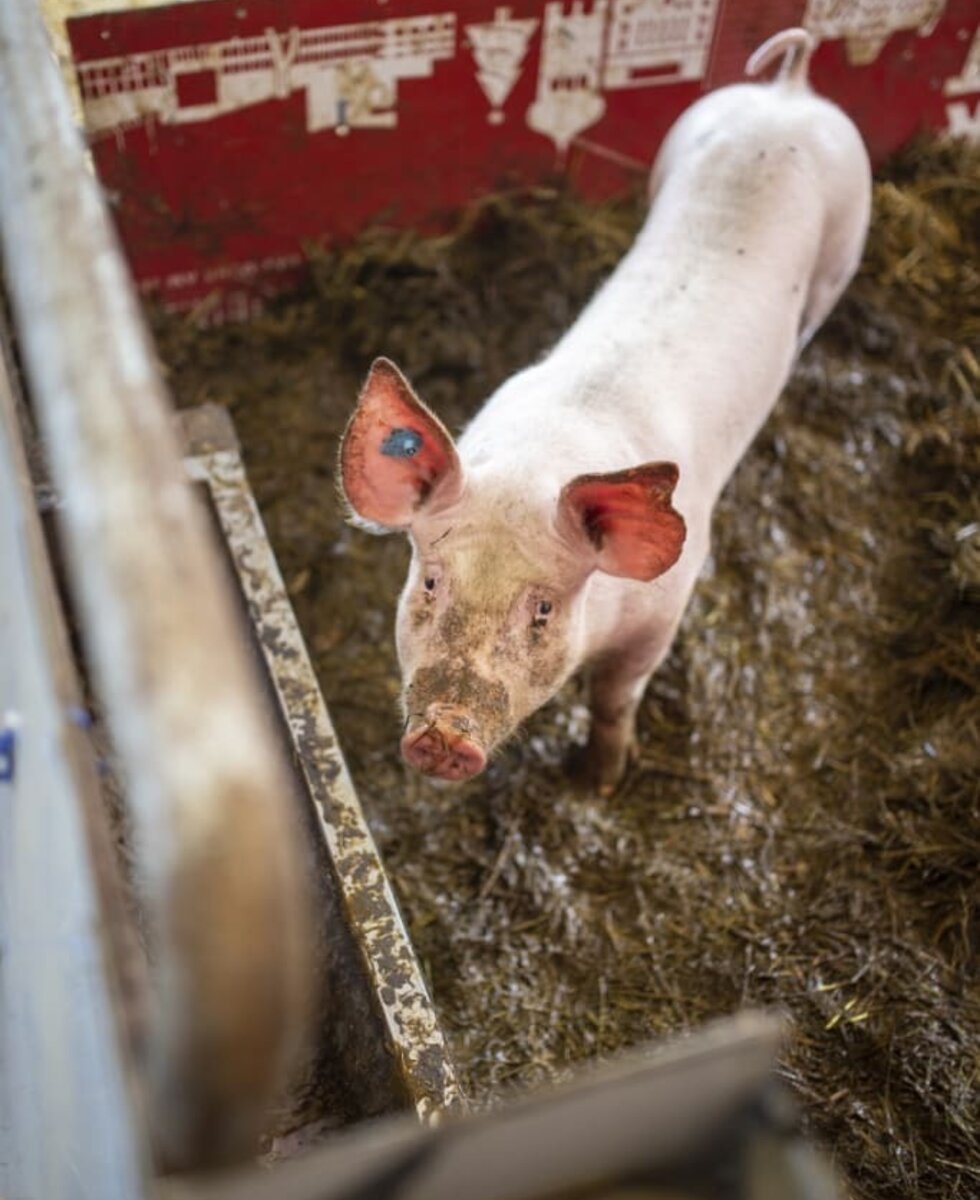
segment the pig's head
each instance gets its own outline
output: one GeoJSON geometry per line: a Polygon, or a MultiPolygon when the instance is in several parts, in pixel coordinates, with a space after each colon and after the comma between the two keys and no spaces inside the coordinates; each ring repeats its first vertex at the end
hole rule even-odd
{"type": "Polygon", "coordinates": [[[343,492],[356,520],[376,532],[407,531],[414,554],[398,611],[396,639],[403,676],[406,725],[400,749],[407,762],[424,773],[449,780],[465,780],[481,772],[491,751],[555,692],[581,663],[584,640],[584,593],[594,571],[640,580],[653,580],[677,561],[685,536],[684,521],[669,503],[678,475],[674,463],[654,463],[611,474],[580,475],[559,486],[532,477],[515,481],[479,465],[465,474],[451,436],[390,361],[379,358],[372,367],[342,441],[340,455],[343,492]]]}

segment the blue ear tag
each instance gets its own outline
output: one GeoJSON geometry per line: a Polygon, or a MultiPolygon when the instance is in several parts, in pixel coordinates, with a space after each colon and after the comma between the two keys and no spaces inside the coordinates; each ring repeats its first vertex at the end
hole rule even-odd
{"type": "Polygon", "coordinates": [[[389,433],[381,445],[381,453],[386,456],[393,457],[413,457],[423,445],[423,438],[417,431],[407,428],[396,428],[389,433]]]}

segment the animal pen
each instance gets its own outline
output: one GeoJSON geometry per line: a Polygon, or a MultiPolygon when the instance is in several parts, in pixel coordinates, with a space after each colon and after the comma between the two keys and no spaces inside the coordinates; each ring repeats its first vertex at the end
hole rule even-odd
{"type": "Polygon", "coordinates": [[[721,0],[445,0],[194,0],[162,6],[2,0],[0,21],[0,1198],[127,1197],[715,1197],[970,1197],[978,1191],[976,906],[980,831],[980,165],[980,29],[973,0],[732,3],[721,0]],[[335,446],[371,358],[391,355],[455,430],[501,380],[547,350],[626,250],[643,214],[642,183],[661,136],[700,92],[739,78],[747,55],[772,31],[799,23],[818,39],[812,82],[855,118],[880,169],[865,264],[721,499],[712,555],[676,644],[643,701],[638,758],[615,797],[600,800],[570,786],[562,757],[583,736],[583,687],[575,680],[465,789],[441,792],[398,760],[397,668],[390,628],[406,550],[349,528],[335,497],[335,446]]]}

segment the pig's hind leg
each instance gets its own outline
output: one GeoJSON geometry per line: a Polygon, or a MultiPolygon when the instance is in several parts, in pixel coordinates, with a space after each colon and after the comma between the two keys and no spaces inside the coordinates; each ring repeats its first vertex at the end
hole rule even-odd
{"type": "Polygon", "coordinates": [[[822,275],[814,284],[801,317],[796,353],[801,353],[819,329],[836,304],[839,298],[857,269],[860,258],[856,258],[837,274],[829,275],[822,275]]]}
{"type": "Polygon", "coordinates": [[[593,663],[590,676],[590,701],[591,723],[589,738],[580,765],[582,775],[604,796],[612,795],[636,750],[636,713],[650,677],[667,653],[673,637],[667,636],[606,654],[593,663]]]}
{"type": "Polygon", "coordinates": [[[856,187],[853,203],[830,221],[819,256],[819,266],[813,278],[801,318],[797,351],[801,352],[827,318],[858,269],[862,258],[870,209],[870,185],[861,177],[861,187],[856,187]]]}

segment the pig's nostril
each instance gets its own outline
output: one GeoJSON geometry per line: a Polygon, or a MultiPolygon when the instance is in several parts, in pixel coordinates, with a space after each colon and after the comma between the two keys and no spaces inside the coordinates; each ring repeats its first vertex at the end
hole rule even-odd
{"type": "Polygon", "coordinates": [[[462,780],[471,778],[482,770],[486,762],[486,757],[482,750],[473,743],[466,741],[462,741],[453,747],[449,757],[448,770],[453,778],[462,780]]]}
{"type": "Polygon", "coordinates": [[[421,771],[427,773],[437,764],[446,757],[446,748],[440,739],[434,736],[432,730],[425,730],[420,733],[404,738],[402,745],[402,755],[412,766],[421,771]]]}

